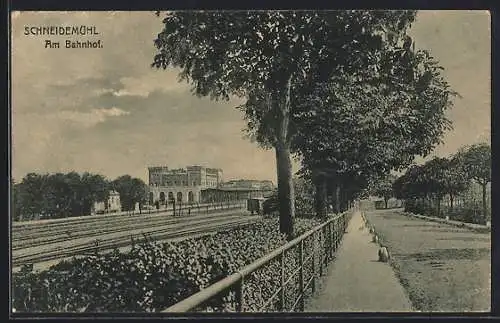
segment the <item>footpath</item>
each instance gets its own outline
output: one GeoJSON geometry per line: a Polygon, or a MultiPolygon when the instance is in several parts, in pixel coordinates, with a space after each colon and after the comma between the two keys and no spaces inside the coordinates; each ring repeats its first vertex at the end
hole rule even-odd
{"type": "Polygon", "coordinates": [[[329,266],[328,271],[324,278],[319,291],[308,303],[305,308],[305,312],[409,312],[413,310],[403,288],[396,277],[389,263],[378,262],[378,255],[379,245],[373,242],[369,229],[365,227],[360,211],[355,211],[344,236],[342,243],[337,252],[336,258],[329,266]]]}

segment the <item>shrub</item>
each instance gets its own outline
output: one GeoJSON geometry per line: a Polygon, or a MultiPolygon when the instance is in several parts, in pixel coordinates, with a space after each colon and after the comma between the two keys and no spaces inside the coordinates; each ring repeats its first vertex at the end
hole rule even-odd
{"type": "MultiPolygon", "coordinates": [[[[17,312],[155,312],[170,306],[233,273],[280,246],[286,243],[286,237],[278,232],[278,219],[271,218],[251,225],[202,237],[194,238],[172,243],[161,243],[147,239],[133,246],[130,252],[123,253],[116,250],[110,253],[73,259],[61,262],[44,271],[35,273],[26,268],[13,275],[13,306],[17,312]]],[[[253,275],[245,284],[246,294],[245,299],[249,310],[258,308],[262,297],[274,292],[276,288],[276,279],[280,274],[280,267],[272,263],[268,268],[253,275]]],[[[226,292],[204,305],[204,310],[217,311],[234,310],[234,293],[226,292]]],[[[296,234],[301,234],[320,223],[318,219],[296,219],[296,234]]],[[[291,251],[286,262],[288,270],[295,266],[294,253],[291,251]]],[[[292,288],[286,292],[294,292],[292,288]]]]}
{"type": "Polygon", "coordinates": [[[483,216],[482,216],[480,208],[474,205],[456,206],[452,209],[446,206],[441,206],[440,215],[437,214],[437,207],[432,207],[416,201],[412,200],[406,200],[405,203],[405,211],[417,214],[428,216],[433,216],[443,218],[448,215],[451,221],[452,220],[469,223],[480,224],[487,224],[483,216]]]}
{"type": "Polygon", "coordinates": [[[481,215],[481,210],[472,206],[467,206],[463,207],[451,209],[448,209],[446,214],[449,216],[450,220],[460,221],[463,222],[477,224],[481,224],[485,225],[487,220],[481,215]]]}

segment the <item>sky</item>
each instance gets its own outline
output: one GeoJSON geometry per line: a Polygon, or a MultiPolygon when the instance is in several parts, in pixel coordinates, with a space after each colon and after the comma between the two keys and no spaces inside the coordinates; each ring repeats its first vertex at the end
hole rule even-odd
{"type": "MultiPolygon", "coordinates": [[[[12,175],[17,182],[28,173],[87,171],[104,175],[110,179],[126,174],[147,180],[147,167],[161,165],[177,168],[189,165],[200,165],[223,168],[225,180],[240,178],[269,179],[276,183],[275,152],[263,150],[243,136],[245,124],[242,113],[236,107],[241,101],[218,102],[192,96],[188,83],[178,82],[176,69],[157,70],[150,67],[155,51],[153,41],[162,28],[161,20],[151,12],[12,12],[11,68],[12,175]],[[95,36],[37,36],[24,34],[25,27],[94,25],[99,34],[95,36]],[[81,49],[64,48],[65,39],[84,40],[101,40],[103,48],[81,49]],[[61,41],[61,48],[45,48],[46,39],[61,41]]],[[[444,135],[443,142],[427,159],[436,156],[448,156],[464,145],[490,140],[491,89],[490,80],[490,14],[486,11],[419,11],[410,33],[416,43],[416,47],[428,49],[445,69],[443,73],[454,90],[461,95],[447,115],[455,128],[444,135]]],[[[426,159],[417,158],[418,163],[426,159]]]]}

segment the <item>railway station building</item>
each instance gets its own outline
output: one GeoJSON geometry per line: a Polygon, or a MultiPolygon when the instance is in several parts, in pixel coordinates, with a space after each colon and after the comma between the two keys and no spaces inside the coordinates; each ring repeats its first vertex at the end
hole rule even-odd
{"type": "Polygon", "coordinates": [[[219,168],[213,168],[196,165],[192,165],[184,168],[176,169],[170,169],[166,166],[158,166],[148,167],[149,177],[149,191],[148,201],[150,205],[158,204],[159,206],[164,208],[173,203],[184,204],[226,202],[258,197],[268,194],[273,190],[272,182],[268,181],[236,180],[223,183],[223,171],[219,168]],[[259,186],[258,182],[262,182],[259,186]]]}

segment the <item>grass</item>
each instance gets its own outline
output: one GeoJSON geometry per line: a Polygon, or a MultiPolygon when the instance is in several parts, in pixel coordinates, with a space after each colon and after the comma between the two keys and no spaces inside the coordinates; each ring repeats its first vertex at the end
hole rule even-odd
{"type": "Polygon", "coordinates": [[[491,289],[490,285],[491,267],[491,252],[490,235],[437,223],[404,216],[398,211],[390,210],[366,212],[366,217],[374,227],[382,243],[388,247],[392,255],[391,264],[396,274],[406,291],[413,306],[417,310],[427,312],[455,312],[490,311],[491,289]]]}

